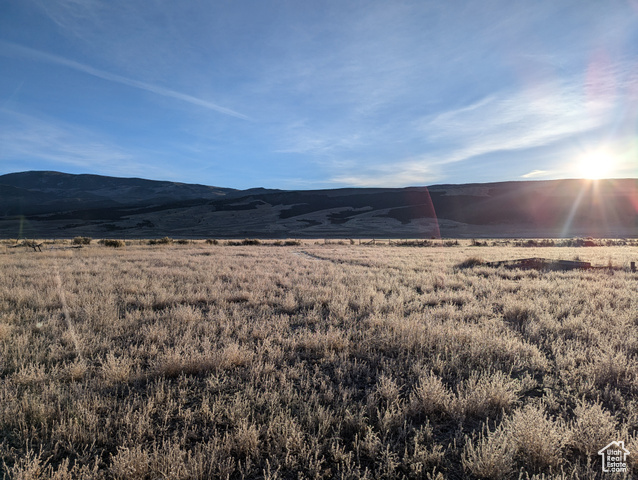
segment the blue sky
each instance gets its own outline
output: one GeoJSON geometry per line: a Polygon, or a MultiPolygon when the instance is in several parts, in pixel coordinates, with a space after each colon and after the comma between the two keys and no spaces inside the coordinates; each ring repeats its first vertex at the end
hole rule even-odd
{"type": "Polygon", "coordinates": [[[638,0],[368,1],[74,0],[0,0],[0,173],[28,170],[51,170],[180,181],[238,188],[263,187],[291,189],[417,185],[579,177],[582,157],[607,165],[606,177],[638,177],[638,0]]]}

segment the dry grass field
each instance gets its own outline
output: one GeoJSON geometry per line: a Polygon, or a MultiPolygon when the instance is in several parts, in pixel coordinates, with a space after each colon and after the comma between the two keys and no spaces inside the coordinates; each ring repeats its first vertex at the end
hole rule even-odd
{"type": "Polygon", "coordinates": [[[456,246],[427,248],[322,244],[230,246],[203,243],[146,245],[141,242],[120,249],[93,244],[79,250],[43,248],[43,253],[0,245],[0,479],[291,479],[630,478],[638,473],[638,274],[628,271],[629,260],[638,260],[638,247],[541,248],[456,246]],[[489,261],[539,256],[617,266],[616,270],[537,271],[460,265],[474,256],[489,261]],[[603,474],[598,450],[616,439],[626,442],[630,472],[624,475],[603,474]]]}

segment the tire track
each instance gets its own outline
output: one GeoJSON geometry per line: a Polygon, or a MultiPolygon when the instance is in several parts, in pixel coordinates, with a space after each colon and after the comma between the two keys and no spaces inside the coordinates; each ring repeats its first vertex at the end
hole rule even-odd
{"type": "Polygon", "coordinates": [[[57,292],[61,302],[62,306],[63,314],[67,328],[70,334],[76,350],[79,359],[83,359],[82,351],[80,345],[80,343],[70,316],[68,307],[62,284],[61,276],[60,275],[58,265],[54,264],[55,271],[53,275],[55,279],[55,281],[57,288],[57,292]]]}

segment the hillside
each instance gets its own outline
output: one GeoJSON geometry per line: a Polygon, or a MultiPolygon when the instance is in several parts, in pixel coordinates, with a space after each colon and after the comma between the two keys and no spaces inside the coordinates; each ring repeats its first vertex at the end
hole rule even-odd
{"type": "Polygon", "coordinates": [[[168,236],[183,237],[296,237],[300,238],[369,237],[409,238],[452,237],[548,237],[575,236],[616,237],[636,236],[638,231],[638,179],[589,181],[583,180],[562,180],[431,186],[394,189],[375,188],[292,191],[257,189],[243,190],[170,182],[88,175],[73,175],[55,172],[23,172],[0,176],[0,236],[4,238],[29,237],[72,237],[78,235],[127,238],[168,236]]]}

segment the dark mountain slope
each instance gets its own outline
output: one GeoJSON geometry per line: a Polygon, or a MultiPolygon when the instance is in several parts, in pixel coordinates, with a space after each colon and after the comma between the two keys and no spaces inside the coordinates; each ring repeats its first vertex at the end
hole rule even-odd
{"type": "Polygon", "coordinates": [[[213,198],[236,194],[238,190],[232,189],[163,181],[155,181],[136,178],[121,178],[86,174],[73,175],[49,171],[42,172],[25,172],[9,174],[0,176],[0,203],[3,215],[20,214],[29,214],[68,210],[79,208],[105,208],[113,206],[154,204],[193,199],[213,198]]]}
{"type": "Polygon", "coordinates": [[[566,180],[454,185],[437,185],[428,187],[287,191],[253,189],[244,191],[199,185],[86,175],[71,175],[52,172],[26,172],[0,176],[0,236],[14,238],[18,236],[43,237],[71,237],[75,235],[133,237],[183,236],[188,237],[400,237],[544,237],[577,236],[618,237],[638,235],[638,179],[589,181],[566,180]]]}

